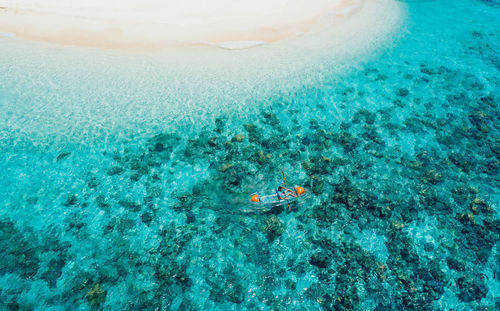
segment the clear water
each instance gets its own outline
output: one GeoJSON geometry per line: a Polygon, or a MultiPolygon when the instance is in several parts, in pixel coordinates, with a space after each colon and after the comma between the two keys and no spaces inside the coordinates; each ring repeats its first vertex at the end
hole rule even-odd
{"type": "Polygon", "coordinates": [[[328,56],[329,50],[310,61],[300,53],[270,67],[263,63],[239,64],[241,57],[258,59],[268,48],[226,53],[220,62],[207,62],[200,56],[195,66],[166,61],[160,54],[141,55],[30,43],[12,38],[0,38],[0,79],[0,309],[43,310],[205,310],[209,309],[342,310],[492,310],[500,308],[500,255],[499,251],[500,155],[500,2],[493,0],[438,1],[403,1],[408,13],[400,32],[381,47],[344,61],[328,56]],[[249,193],[274,187],[281,183],[281,170],[287,173],[287,183],[305,185],[312,194],[291,209],[255,210],[247,203],[249,193]]]}

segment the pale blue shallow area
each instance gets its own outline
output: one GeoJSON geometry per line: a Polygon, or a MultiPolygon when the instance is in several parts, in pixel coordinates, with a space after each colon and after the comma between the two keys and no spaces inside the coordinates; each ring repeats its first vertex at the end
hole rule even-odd
{"type": "Polygon", "coordinates": [[[158,55],[142,55],[24,42],[13,37],[0,38],[0,274],[0,310],[496,310],[500,309],[500,50],[500,2],[496,0],[432,1],[403,1],[409,14],[391,43],[348,63],[348,70],[338,71],[333,61],[308,66],[310,81],[290,67],[287,81],[247,75],[230,72],[195,71],[157,60],[158,55]],[[288,208],[256,209],[247,202],[251,192],[278,186],[284,169],[288,184],[304,185],[310,192],[307,198],[288,208]]]}

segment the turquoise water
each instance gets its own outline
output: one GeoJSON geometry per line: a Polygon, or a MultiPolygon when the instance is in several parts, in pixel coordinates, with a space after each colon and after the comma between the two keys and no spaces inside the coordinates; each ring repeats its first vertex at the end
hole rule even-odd
{"type": "Polygon", "coordinates": [[[273,310],[499,310],[500,304],[500,254],[499,250],[500,156],[500,3],[494,0],[422,1],[403,1],[408,14],[399,32],[375,50],[344,61],[328,57],[328,50],[312,61],[299,55],[270,67],[256,61],[252,66],[238,63],[242,56],[265,54],[267,47],[241,52],[224,52],[223,61],[204,64],[204,57],[192,57],[197,64],[180,64],[157,54],[136,54],[40,44],[9,38],[0,38],[0,250],[0,309],[15,310],[208,310],[268,309],[273,310]],[[289,184],[303,185],[311,191],[308,198],[291,207],[291,213],[283,209],[255,210],[247,203],[249,193],[278,186],[284,170],[289,184]]]}

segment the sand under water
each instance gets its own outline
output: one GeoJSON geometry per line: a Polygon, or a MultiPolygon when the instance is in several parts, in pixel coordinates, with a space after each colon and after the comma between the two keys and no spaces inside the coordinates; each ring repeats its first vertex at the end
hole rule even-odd
{"type": "Polygon", "coordinates": [[[0,36],[0,249],[0,309],[207,310],[274,309],[285,310],[492,310],[500,308],[499,202],[500,128],[499,110],[500,68],[500,5],[494,1],[377,1],[366,1],[364,9],[320,31],[243,50],[231,51],[210,46],[188,46],[137,53],[32,42],[14,36],[0,36]],[[287,183],[303,185],[311,191],[308,198],[286,209],[254,210],[247,200],[250,193],[280,185],[282,169],[287,174],[287,183]]]}

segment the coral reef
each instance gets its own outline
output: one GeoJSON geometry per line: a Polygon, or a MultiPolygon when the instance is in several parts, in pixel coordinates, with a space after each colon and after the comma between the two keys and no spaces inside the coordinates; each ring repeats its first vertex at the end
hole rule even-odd
{"type": "MultiPolygon", "coordinates": [[[[51,145],[39,153],[12,143],[0,157],[2,166],[13,166],[17,156],[21,173],[11,175],[44,175],[19,184],[9,182],[1,196],[0,231],[0,309],[41,309],[180,310],[225,309],[314,310],[494,310],[499,308],[500,256],[499,180],[500,164],[499,63],[500,37],[497,33],[462,24],[471,28],[438,46],[443,34],[432,38],[434,29],[416,28],[422,37],[410,37],[391,52],[362,64],[343,76],[331,74],[316,85],[305,85],[292,91],[277,90],[274,97],[259,99],[257,112],[211,115],[188,126],[181,122],[136,132],[124,132],[119,139],[89,148],[51,145]],[[262,189],[273,189],[282,184],[281,170],[286,172],[287,184],[304,185],[310,193],[290,207],[259,209],[249,203],[249,194],[262,189]],[[441,53],[451,53],[447,44],[455,40],[455,59],[449,54],[436,60],[434,53],[411,49],[429,39],[441,53]],[[30,162],[34,172],[25,171],[30,162]]],[[[426,9],[436,2],[407,1],[413,10],[426,9]]],[[[424,14],[415,17],[423,24],[424,14]]]]}

